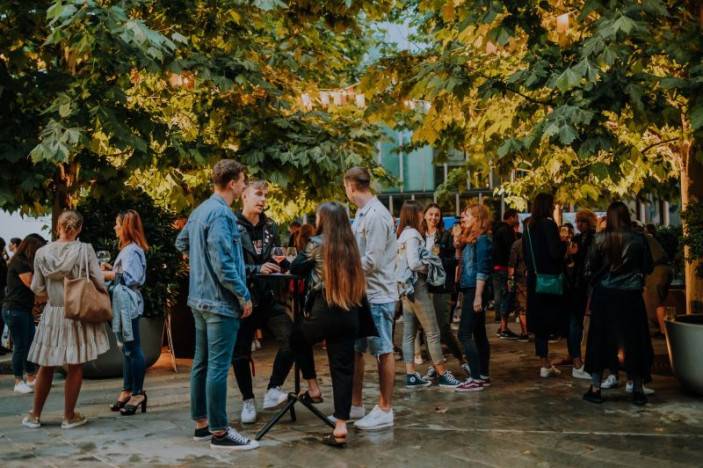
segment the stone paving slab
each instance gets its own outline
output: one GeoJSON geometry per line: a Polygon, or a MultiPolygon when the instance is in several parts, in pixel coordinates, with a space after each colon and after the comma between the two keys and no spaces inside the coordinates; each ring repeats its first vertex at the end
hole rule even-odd
{"type": "MultiPolygon", "coordinates": [[[[61,380],[57,380],[47,403],[42,429],[32,430],[21,427],[20,420],[31,404],[31,396],[13,394],[11,376],[0,376],[0,467],[48,466],[57,467],[104,466],[227,466],[306,467],[315,466],[348,467],[442,466],[519,467],[583,466],[614,467],[684,467],[703,466],[703,399],[683,393],[671,376],[656,376],[651,386],[657,393],[645,408],[634,407],[621,389],[607,392],[608,403],[598,406],[585,403],[580,399],[589,382],[573,380],[566,371],[559,378],[546,380],[537,377],[538,362],[533,356],[533,344],[496,340],[491,333],[493,386],[481,392],[462,395],[434,388],[410,391],[398,386],[395,393],[396,427],[376,433],[352,432],[347,450],[338,450],[320,445],[317,439],[328,430],[301,406],[297,411],[298,421],[292,424],[287,416],[271,431],[257,451],[233,454],[211,451],[208,444],[192,441],[192,424],[189,417],[188,360],[178,360],[181,373],[173,374],[167,354],[148,372],[146,384],[150,404],[148,414],[124,417],[107,410],[120,388],[120,379],[85,381],[78,408],[91,419],[89,425],[69,431],[60,430],[63,401],[61,380]]],[[[260,413],[259,422],[243,428],[237,421],[241,403],[230,374],[229,408],[233,426],[252,436],[273,413],[260,413]]],[[[257,364],[256,393],[261,404],[274,351],[266,348],[253,354],[257,364]]],[[[331,388],[326,356],[320,349],[316,355],[325,401],[319,408],[331,413],[331,388]]],[[[377,397],[377,378],[368,365],[365,402],[368,409],[377,397]]],[[[402,363],[398,362],[398,384],[402,383],[402,363]]],[[[564,343],[554,345],[554,351],[564,353],[564,343]]],[[[456,361],[448,364],[459,374],[456,361]]],[[[657,351],[663,352],[662,342],[657,342],[657,351]]]]}

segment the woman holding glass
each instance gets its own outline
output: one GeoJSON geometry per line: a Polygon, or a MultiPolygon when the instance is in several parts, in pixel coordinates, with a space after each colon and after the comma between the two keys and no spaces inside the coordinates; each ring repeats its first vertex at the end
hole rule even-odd
{"type": "Polygon", "coordinates": [[[145,253],[149,248],[144,234],[142,222],[138,213],[133,210],[128,210],[117,215],[114,229],[119,242],[120,250],[113,267],[106,262],[101,265],[105,281],[112,281],[114,285],[112,298],[113,306],[113,331],[123,343],[123,388],[116,401],[110,408],[114,412],[118,411],[123,415],[133,415],[139,409],[145,413],[147,409],[147,396],[143,389],[143,385],[146,368],[140,340],[139,321],[144,311],[144,302],[140,288],[144,285],[146,277],[146,260],[145,253]]]}

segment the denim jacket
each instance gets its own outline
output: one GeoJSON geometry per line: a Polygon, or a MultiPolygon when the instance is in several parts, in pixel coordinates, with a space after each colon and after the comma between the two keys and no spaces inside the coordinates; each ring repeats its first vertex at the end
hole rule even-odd
{"type": "Polygon", "coordinates": [[[462,254],[462,270],[460,280],[460,288],[475,288],[478,280],[485,281],[489,279],[492,272],[492,243],[491,239],[488,235],[484,234],[479,236],[476,242],[464,246],[462,254]]]}
{"type": "Polygon", "coordinates": [[[210,198],[197,207],[190,216],[187,223],[176,240],[176,246],[178,250],[188,255],[190,269],[188,306],[194,309],[232,317],[239,317],[244,305],[252,299],[246,285],[246,276],[240,234],[235,215],[220,195],[214,193],[210,198]]]}

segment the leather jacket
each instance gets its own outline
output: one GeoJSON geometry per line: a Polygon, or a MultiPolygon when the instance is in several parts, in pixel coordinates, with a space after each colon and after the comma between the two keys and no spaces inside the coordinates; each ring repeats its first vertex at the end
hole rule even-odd
{"type": "Polygon", "coordinates": [[[312,293],[321,291],[324,287],[322,246],[323,238],[321,235],[312,237],[304,248],[290,265],[290,272],[303,278],[305,282],[306,298],[306,305],[312,293]]]}
{"type": "Polygon", "coordinates": [[[621,261],[619,266],[610,265],[607,257],[605,244],[606,236],[604,232],[596,234],[586,262],[586,276],[590,279],[592,286],[598,286],[608,289],[631,290],[643,290],[645,278],[653,269],[653,259],[646,239],[643,234],[626,230],[623,234],[623,247],[621,251],[621,261]]]}

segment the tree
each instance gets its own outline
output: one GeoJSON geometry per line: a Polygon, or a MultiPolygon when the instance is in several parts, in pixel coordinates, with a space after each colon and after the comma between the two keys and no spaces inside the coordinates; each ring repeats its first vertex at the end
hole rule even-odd
{"type": "Polygon", "coordinates": [[[2,92],[0,140],[0,208],[42,211],[49,205],[55,215],[89,194],[104,195],[121,190],[125,181],[154,195],[162,205],[179,211],[191,206],[202,193],[208,166],[216,159],[228,155],[248,164],[254,177],[264,175],[276,184],[282,196],[298,196],[303,191],[311,202],[336,194],[331,183],[345,165],[370,164],[377,133],[354,109],[306,112],[299,99],[302,92],[352,82],[363,52],[365,19],[383,13],[390,0],[342,2],[295,1],[287,5],[277,0],[203,2],[194,0],[159,2],[151,0],[60,0],[26,2],[0,1],[0,88],[2,92]]]}
{"type": "MultiPolygon", "coordinates": [[[[396,93],[400,101],[406,97],[431,101],[432,110],[418,128],[416,138],[426,141],[447,139],[454,148],[466,148],[468,155],[507,174],[516,169],[526,175],[505,183],[501,189],[514,204],[537,190],[558,189],[557,198],[563,202],[595,201],[611,196],[634,197],[648,191],[661,189],[677,175],[684,209],[703,200],[703,100],[701,96],[703,45],[699,2],[667,0],[573,1],[422,0],[405,2],[416,21],[419,35],[430,46],[414,56],[405,54],[380,62],[372,73],[396,76],[391,70],[402,69],[408,78],[394,85],[384,82],[374,87],[381,96],[396,93]]],[[[694,275],[696,261],[686,267],[687,301],[689,312],[694,302],[703,299],[703,283],[694,275]]]]}

